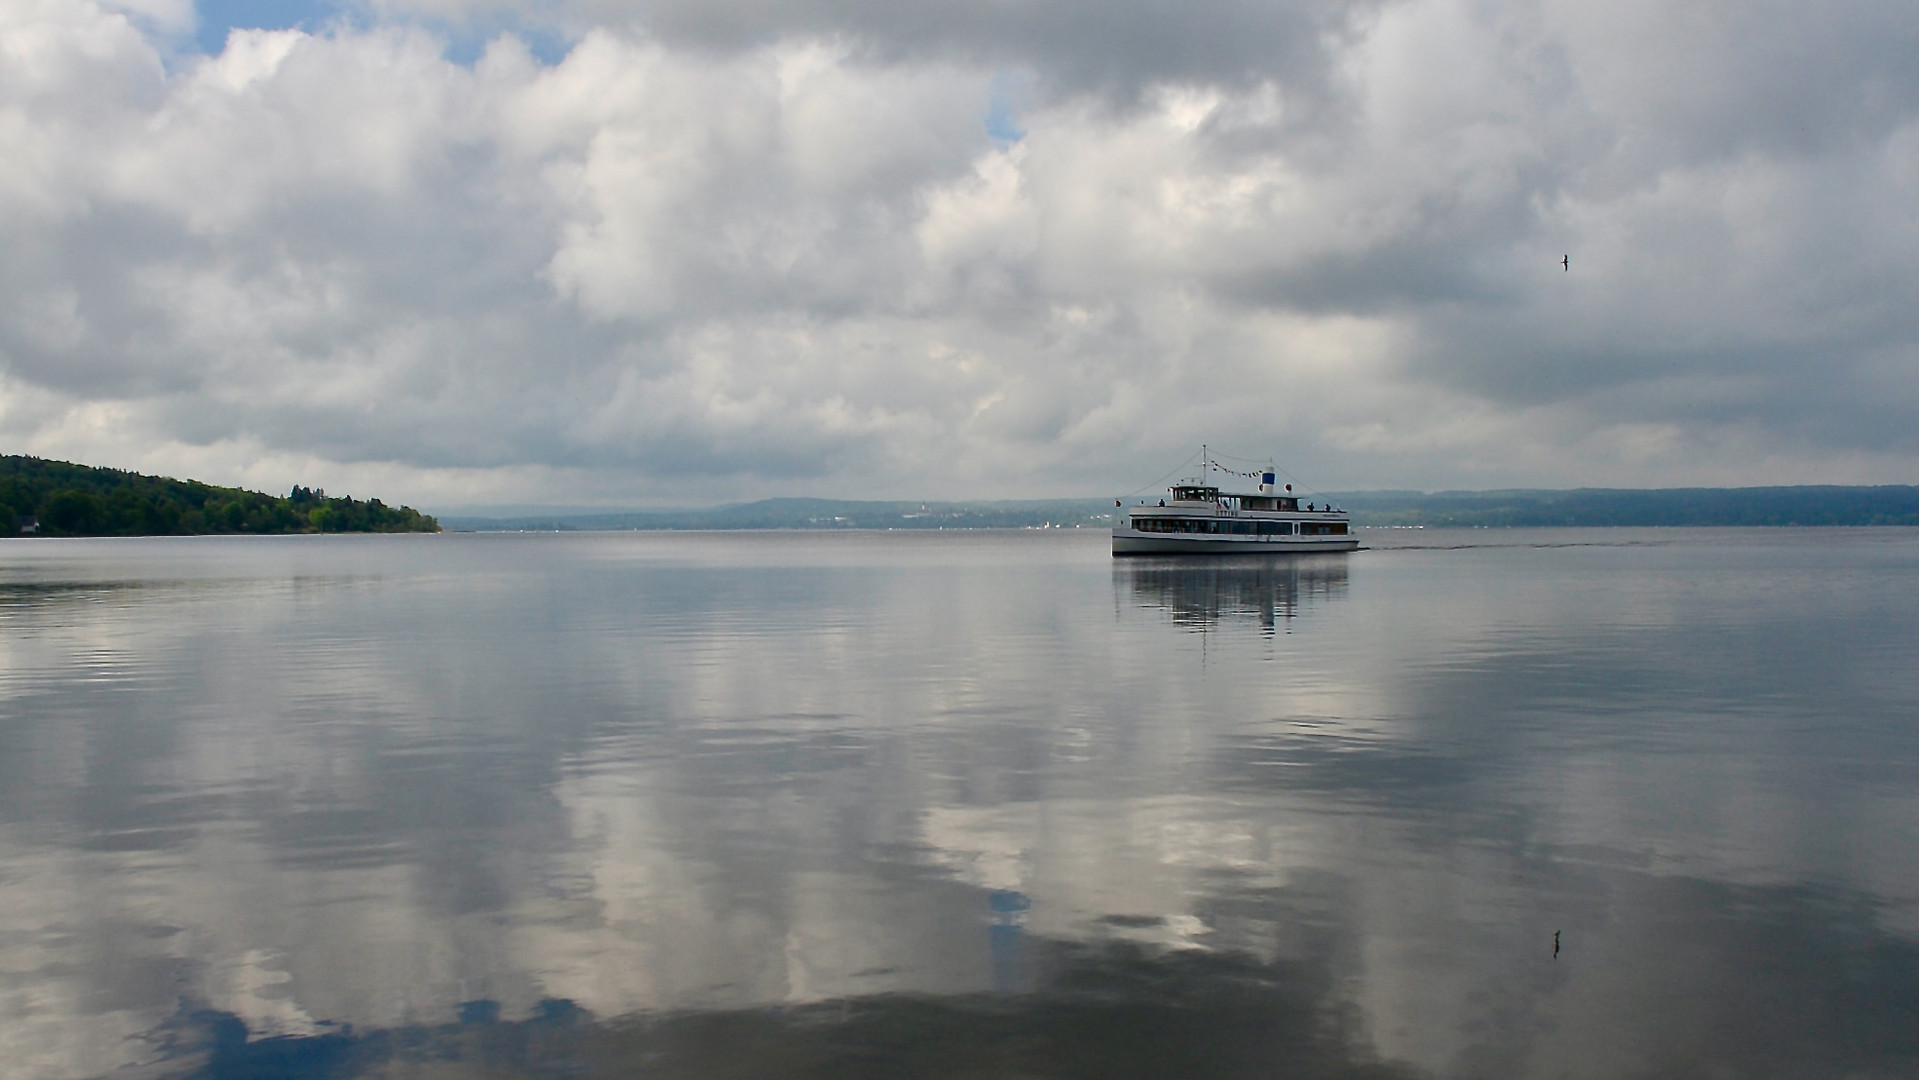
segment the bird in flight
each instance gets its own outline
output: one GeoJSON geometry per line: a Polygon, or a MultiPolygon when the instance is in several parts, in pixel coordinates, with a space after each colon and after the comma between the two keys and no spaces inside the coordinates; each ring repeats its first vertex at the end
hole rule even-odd
{"type": "Polygon", "coordinates": [[[1562,264],[1566,272],[1569,272],[1569,254],[1568,254],[1562,258],[1562,264]]]}

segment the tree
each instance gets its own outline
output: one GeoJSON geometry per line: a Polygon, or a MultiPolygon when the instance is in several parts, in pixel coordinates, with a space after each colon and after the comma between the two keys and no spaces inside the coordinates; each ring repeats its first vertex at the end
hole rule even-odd
{"type": "Polygon", "coordinates": [[[42,524],[57,532],[65,534],[84,534],[96,531],[104,522],[106,511],[103,501],[90,493],[69,488],[57,491],[45,501],[42,513],[42,524]]]}

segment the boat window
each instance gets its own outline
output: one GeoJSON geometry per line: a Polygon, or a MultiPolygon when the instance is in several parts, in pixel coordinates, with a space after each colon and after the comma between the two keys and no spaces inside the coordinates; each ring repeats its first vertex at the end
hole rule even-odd
{"type": "Polygon", "coordinates": [[[1173,488],[1173,497],[1175,501],[1217,501],[1219,497],[1219,489],[1215,487],[1182,486],[1173,488]]]}

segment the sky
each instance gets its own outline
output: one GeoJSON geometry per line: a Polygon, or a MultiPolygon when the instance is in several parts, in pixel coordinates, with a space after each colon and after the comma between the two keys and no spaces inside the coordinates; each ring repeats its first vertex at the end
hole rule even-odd
{"type": "Polygon", "coordinates": [[[425,507],[706,505],[779,495],[861,498],[1021,498],[1143,493],[1200,448],[1277,465],[1316,490],[1902,483],[1919,481],[1919,20],[1900,2],[1469,0],[656,0],[219,0],[0,0],[0,450],[278,491],[299,483],[425,507]]]}

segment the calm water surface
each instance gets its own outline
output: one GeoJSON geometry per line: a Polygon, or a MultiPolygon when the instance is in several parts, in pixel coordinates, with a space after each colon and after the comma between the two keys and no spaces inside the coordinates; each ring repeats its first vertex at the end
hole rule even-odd
{"type": "Polygon", "coordinates": [[[1909,1077],[1919,1070],[1919,536],[1911,529],[1373,532],[1373,551],[1278,561],[1111,560],[1102,533],[614,534],[11,541],[0,544],[0,1076],[1909,1077]]]}

